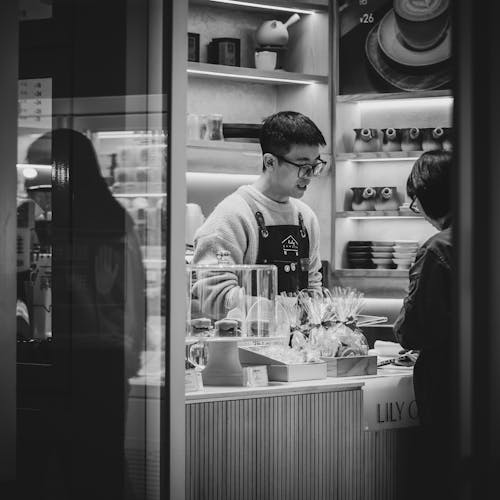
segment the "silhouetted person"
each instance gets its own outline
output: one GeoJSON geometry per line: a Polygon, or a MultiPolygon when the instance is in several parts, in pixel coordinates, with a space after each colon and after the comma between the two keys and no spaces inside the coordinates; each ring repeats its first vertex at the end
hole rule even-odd
{"type": "Polygon", "coordinates": [[[52,217],[53,251],[53,342],[55,349],[55,382],[50,388],[52,400],[50,429],[53,434],[56,490],[61,498],[94,500],[132,498],[124,455],[126,412],[130,378],[137,374],[140,367],[140,356],[145,338],[145,278],[139,242],[130,216],[111,194],[101,174],[93,145],[83,134],[67,129],[58,129],[37,139],[30,148],[48,150],[53,164],[52,217]],[[58,470],[63,474],[63,485],[59,484],[58,470]]]}

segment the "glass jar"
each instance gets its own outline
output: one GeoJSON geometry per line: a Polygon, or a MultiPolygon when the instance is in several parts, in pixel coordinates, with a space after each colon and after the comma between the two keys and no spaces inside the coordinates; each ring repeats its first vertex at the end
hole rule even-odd
{"type": "Polygon", "coordinates": [[[211,114],[207,116],[207,140],[223,140],[223,118],[221,114],[211,114]]]}

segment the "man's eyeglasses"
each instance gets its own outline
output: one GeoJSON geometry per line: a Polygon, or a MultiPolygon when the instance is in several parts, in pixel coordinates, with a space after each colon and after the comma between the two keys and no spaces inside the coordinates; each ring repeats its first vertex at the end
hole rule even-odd
{"type": "Polygon", "coordinates": [[[418,207],[417,207],[415,203],[417,198],[415,197],[414,197],[411,202],[409,206],[409,209],[416,214],[421,214],[421,213],[418,207]]]}
{"type": "Polygon", "coordinates": [[[298,168],[298,178],[304,178],[312,176],[319,176],[328,162],[324,160],[319,157],[314,164],[298,164],[291,161],[287,159],[280,155],[274,154],[278,159],[294,166],[298,168]]]}

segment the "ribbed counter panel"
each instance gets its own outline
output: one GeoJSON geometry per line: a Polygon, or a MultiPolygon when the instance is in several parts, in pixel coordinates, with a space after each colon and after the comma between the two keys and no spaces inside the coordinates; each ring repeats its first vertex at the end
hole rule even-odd
{"type": "Polygon", "coordinates": [[[223,499],[238,500],[297,500],[336,499],[340,500],[397,499],[402,480],[408,473],[408,458],[414,433],[411,429],[374,432],[363,432],[361,425],[362,391],[358,388],[350,390],[317,392],[310,394],[296,394],[213,401],[199,401],[186,405],[186,499],[193,500],[223,499]]]}

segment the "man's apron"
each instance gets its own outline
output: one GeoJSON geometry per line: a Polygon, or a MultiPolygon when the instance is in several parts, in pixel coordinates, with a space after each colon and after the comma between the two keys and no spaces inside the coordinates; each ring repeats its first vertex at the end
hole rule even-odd
{"type": "Polygon", "coordinates": [[[246,193],[241,193],[253,212],[259,229],[259,238],[256,264],[276,265],[278,272],[278,292],[290,292],[294,293],[308,287],[308,280],[310,263],[309,254],[310,243],[308,233],[304,223],[302,214],[298,212],[298,225],[281,225],[267,226],[263,216],[252,197],[246,193]]]}

